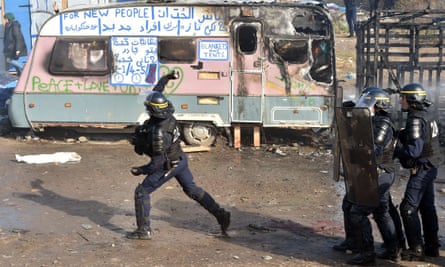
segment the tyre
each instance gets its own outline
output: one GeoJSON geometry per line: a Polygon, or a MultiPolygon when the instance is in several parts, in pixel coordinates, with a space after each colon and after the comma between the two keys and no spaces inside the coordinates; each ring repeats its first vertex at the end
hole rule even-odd
{"type": "Polygon", "coordinates": [[[208,123],[188,123],[183,125],[183,133],[184,141],[189,145],[211,146],[215,143],[217,135],[216,128],[212,124],[208,123]]]}

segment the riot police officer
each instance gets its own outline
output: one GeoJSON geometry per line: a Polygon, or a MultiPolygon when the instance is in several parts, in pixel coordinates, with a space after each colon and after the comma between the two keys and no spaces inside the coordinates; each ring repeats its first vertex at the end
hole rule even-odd
{"type": "Polygon", "coordinates": [[[131,172],[134,176],[142,175],[146,175],[145,179],[136,187],[134,195],[137,229],[126,236],[131,239],[142,239],[147,240],[152,238],[152,234],[149,215],[151,207],[150,196],[154,191],[175,176],[183,190],[188,196],[196,201],[208,211],[215,216],[221,228],[222,233],[225,235],[230,223],[230,213],[221,208],[211,195],[195,184],[192,174],[188,166],[187,157],[180,145],[180,134],[176,120],[173,115],[174,109],[171,103],[162,93],[168,80],[177,78],[177,73],[170,73],[160,79],[153,91],[148,95],[144,104],[150,117],[143,125],[137,127],[132,142],[136,153],[148,155],[151,159],[148,164],[138,167],[132,167],[131,172]]]}
{"type": "Polygon", "coordinates": [[[358,253],[349,260],[347,264],[360,265],[368,265],[374,263],[376,258],[372,228],[368,216],[372,213],[380,232],[385,246],[385,251],[379,255],[383,258],[395,261],[398,259],[399,250],[398,238],[395,225],[390,213],[390,207],[391,203],[389,190],[395,179],[393,159],[394,145],[395,140],[394,135],[394,126],[389,113],[391,106],[391,100],[388,94],[384,91],[378,88],[373,88],[361,96],[356,107],[366,107],[370,109],[372,120],[372,125],[374,141],[374,149],[378,171],[378,187],[379,205],[375,207],[352,203],[349,213],[350,232],[358,253]]]}
{"type": "Polygon", "coordinates": [[[421,84],[412,83],[404,86],[400,92],[400,103],[402,111],[408,112],[405,129],[400,132],[398,144],[396,148],[395,155],[399,160],[402,166],[410,170],[410,175],[400,207],[400,211],[408,243],[409,249],[402,252],[402,259],[420,261],[424,260],[424,256],[439,257],[438,219],[435,206],[434,182],[438,172],[437,167],[438,162],[434,162],[437,155],[436,146],[432,143],[439,138],[433,138],[437,131],[437,126],[434,121],[427,118],[427,108],[432,104],[426,97],[427,93],[421,84]],[[421,223],[419,217],[419,211],[422,218],[421,223]]]}
{"type": "MultiPolygon", "coordinates": [[[[380,133],[381,136],[385,131],[380,131],[376,132],[379,125],[386,125],[391,126],[391,129],[387,128],[388,131],[393,132],[392,126],[393,124],[388,113],[390,106],[389,97],[386,92],[382,93],[382,89],[373,86],[364,88],[361,96],[367,95],[367,105],[372,105],[373,102],[372,98],[382,98],[374,101],[378,111],[373,117],[374,135],[380,133]],[[374,92],[371,94],[368,92],[374,92]]],[[[396,251],[391,250],[391,246],[393,246],[391,238],[388,239],[390,249],[386,249],[387,244],[384,244],[384,251],[376,255],[380,258],[396,260],[398,257],[398,252],[406,247],[406,242],[401,220],[398,210],[394,204],[389,190],[382,190],[383,194],[383,205],[388,206],[388,212],[394,224],[397,237],[398,246],[396,251]]],[[[351,223],[351,210],[354,205],[348,198],[346,193],[342,202],[342,208],[344,220],[345,240],[339,244],[333,246],[334,250],[345,252],[349,250],[354,253],[359,253],[359,245],[355,239],[354,241],[353,231],[351,223]]],[[[388,227],[392,232],[391,223],[387,222],[386,212],[376,212],[374,215],[377,221],[380,225],[379,230],[383,231],[387,231],[388,227]]],[[[343,103],[343,108],[352,108],[356,106],[355,102],[347,101],[343,103]]],[[[391,153],[391,148],[388,146],[386,150],[386,158],[387,164],[391,162],[388,155],[391,153]]],[[[386,171],[392,171],[392,168],[386,167],[386,171]]],[[[365,101],[363,99],[360,105],[363,105],[365,101]]],[[[381,161],[384,157],[378,157],[381,161]]],[[[387,176],[386,173],[381,180],[387,176]]],[[[383,232],[381,236],[386,236],[383,232]]]]}

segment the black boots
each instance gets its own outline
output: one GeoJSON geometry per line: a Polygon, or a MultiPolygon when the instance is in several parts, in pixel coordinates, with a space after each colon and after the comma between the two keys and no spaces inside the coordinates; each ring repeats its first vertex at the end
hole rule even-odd
{"type": "Polygon", "coordinates": [[[439,251],[439,246],[425,246],[425,248],[424,252],[425,256],[432,257],[438,257],[440,256],[439,251]]]}
{"type": "Polygon", "coordinates": [[[230,218],[231,214],[223,209],[219,209],[218,211],[214,213],[215,218],[216,216],[217,221],[221,228],[221,231],[223,235],[227,235],[227,232],[226,232],[230,224],[230,218]]]}
{"type": "Polygon", "coordinates": [[[398,243],[395,247],[393,246],[387,246],[387,244],[383,243],[382,245],[383,251],[382,251],[376,254],[379,259],[383,259],[390,260],[396,262],[401,259],[400,258],[401,254],[402,251],[406,250],[406,243],[404,239],[398,241],[398,243]]]}
{"type": "Polygon", "coordinates": [[[200,188],[196,187],[195,191],[188,194],[191,198],[195,200],[216,218],[219,225],[220,225],[221,229],[223,235],[227,235],[227,230],[230,224],[230,212],[225,211],[212,197],[212,196],[200,188]]]}
{"type": "Polygon", "coordinates": [[[424,252],[425,256],[432,257],[437,257],[440,255],[439,252],[440,242],[436,231],[435,233],[427,235],[424,235],[424,252]]]}
{"type": "Polygon", "coordinates": [[[370,252],[363,252],[355,255],[352,259],[347,262],[347,264],[353,265],[366,266],[372,266],[376,265],[376,253],[372,251],[368,251],[370,252]]]}
{"type": "Polygon", "coordinates": [[[396,262],[400,259],[400,249],[386,249],[386,248],[381,252],[376,254],[379,259],[383,259],[390,260],[396,262]]]}
{"type": "Polygon", "coordinates": [[[409,261],[423,261],[425,260],[425,256],[423,248],[419,245],[420,246],[414,246],[416,247],[412,248],[402,251],[401,256],[402,260],[409,261]]]}
{"type": "Polygon", "coordinates": [[[149,240],[151,240],[152,236],[151,229],[148,227],[142,227],[144,228],[139,228],[133,232],[127,234],[126,237],[129,239],[149,240]]]}
{"type": "Polygon", "coordinates": [[[347,239],[341,243],[333,246],[333,249],[337,251],[344,252],[350,251],[354,253],[358,253],[358,248],[355,247],[352,243],[352,241],[350,241],[347,239]]]}

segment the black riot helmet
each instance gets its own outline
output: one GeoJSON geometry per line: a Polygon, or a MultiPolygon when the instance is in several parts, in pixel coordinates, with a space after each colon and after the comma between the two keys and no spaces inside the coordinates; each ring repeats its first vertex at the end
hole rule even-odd
{"type": "Polygon", "coordinates": [[[374,106],[386,112],[390,112],[390,110],[392,107],[391,103],[391,99],[388,93],[381,89],[377,87],[366,87],[356,106],[359,107],[369,107],[367,108],[374,107],[374,106]]]}
{"type": "Polygon", "coordinates": [[[401,96],[405,97],[407,101],[410,106],[411,107],[418,110],[422,110],[431,105],[430,101],[426,99],[427,92],[426,91],[421,84],[415,83],[411,83],[406,85],[400,90],[400,96],[401,96]]]}
{"type": "Polygon", "coordinates": [[[380,90],[380,88],[372,86],[367,86],[369,87],[364,88],[361,94],[361,96],[366,94],[371,91],[376,90],[380,90]]]}
{"type": "Polygon", "coordinates": [[[169,107],[170,103],[163,94],[157,91],[153,91],[148,95],[144,104],[150,116],[153,117],[163,119],[167,118],[168,114],[173,110],[169,107]]]}

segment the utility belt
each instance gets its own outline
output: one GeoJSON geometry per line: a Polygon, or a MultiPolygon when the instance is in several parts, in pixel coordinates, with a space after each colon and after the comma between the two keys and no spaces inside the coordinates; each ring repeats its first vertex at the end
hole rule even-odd
{"type": "Polygon", "coordinates": [[[168,159],[165,163],[164,169],[167,170],[167,171],[164,176],[166,177],[166,176],[170,175],[177,166],[178,166],[182,159],[182,157],[177,158],[179,159],[172,160],[168,159]]]}
{"type": "Polygon", "coordinates": [[[168,159],[166,161],[164,167],[166,170],[170,170],[169,169],[177,167],[182,159],[182,157],[178,157],[180,158],[174,160],[168,159]]]}
{"type": "Polygon", "coordinates": [[[177,158],[179,159],[173,160],[169,160],[168,163],[169,161],[170,168],[176,168],[179,164],[182,159],[182,157],[177,158]]]}

